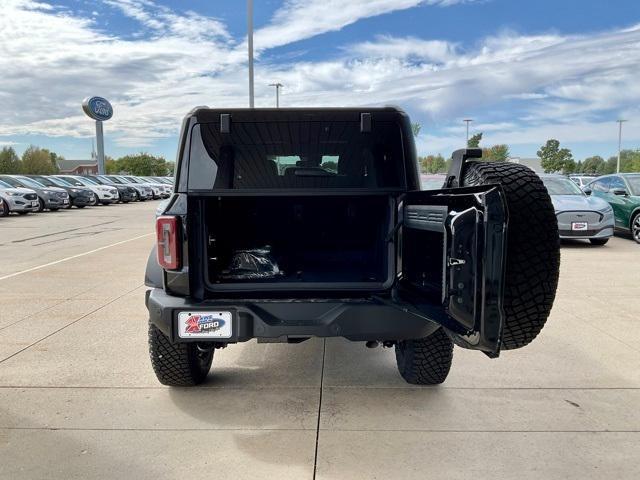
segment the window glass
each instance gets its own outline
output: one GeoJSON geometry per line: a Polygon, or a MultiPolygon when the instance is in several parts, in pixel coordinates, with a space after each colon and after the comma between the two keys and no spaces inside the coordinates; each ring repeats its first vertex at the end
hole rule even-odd
{"type": "Polygon", "coordinates": [[[595,181],[588,185],[593,189],[591,190],[593,190],[601,192],[608,192],[609,188],[609,182],[610,182],[609,178],[604,178],[595,181]]]}
{"type": "Polygon", "coordinates": [[[32,179],[25,177],[20,177],[18,180],[24,185],[29,188],[44,188],[44,185],[32,179]]]}
{"type": "Polygon", "coordinates": [[[567,178],[561,177],[542,177],[542,180],[548,191],[549,195],[583,195],[582,190],[572,181],[567,178]]]}
{"type": "Polygon", "coordinates": [[[630,193],[634,195],[640,195],[640,175],[630,175],[626,177],[626,178],[631,188],[631,192],[630,193]]]}
{"type": "Polygon", "coordinates": [[[233,122],[230,134],[220,134],[219,123],[201,124],[202,140],[208,154],[217,165],[214,189],[239,189],[288,188],[305,189],[328,188],[402,188],[404,184],[404,168],[403,145],[400,127],[394,122],[373,122],[372,131],[367,133],[360,132],[360,122],[346,121],[233,122]]]}
{"type": "Polygon", "coordinates": [[[613,176],[615,177],[610,177],[610,183],[609,188],[610,190],[617,189],[627,189],[623,179],[621,177],[613,176]]]}
{"type": "Polygon", "coordinates": [[[21,188],[22,186],[21,182],[20,182],[15,179],[11,177],[2,177],[2,180],[9,185],[14,188],[21,188]]]}

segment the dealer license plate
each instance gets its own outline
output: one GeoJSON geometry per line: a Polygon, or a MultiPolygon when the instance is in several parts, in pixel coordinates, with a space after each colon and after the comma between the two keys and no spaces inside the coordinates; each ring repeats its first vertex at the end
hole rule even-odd
{"type": "Polygon", "coordinates": [[[37,200],[36,201],[32,201],[31,204],[32,207],[37,207],[39,204],[37,200]]]}
{"type": "Polygon", "coordinates": [[[178,315],[178,334],[180,338],[230,338],[232,335],[232,316],[231,312],[225,311],[202,311],[198,312],[180,312],[178,315]]]}
{"type": "Polygon", "coordinates": [[[571,227],[572,225],[572,231],[584,231],[588,230],[588,223],[586,222],[572,222],[571,227]]]}
{"type": "Polygon", "coordinates": [[[69,200],[68,199],[64,199],[63,202],[64,205],[69,204],[69,200]]]}

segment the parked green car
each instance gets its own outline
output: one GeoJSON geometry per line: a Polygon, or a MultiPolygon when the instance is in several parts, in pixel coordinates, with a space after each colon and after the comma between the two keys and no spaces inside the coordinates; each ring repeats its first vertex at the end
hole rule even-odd
{"type": "Polygon", "coordinates": [[[586,187],[585,192],[604,199],[611,205],[614,211],[615,223],[616,228],[625,231],[630,232],[637,243],[640,243],[640,173],[631,173],[627,174],[616,174],[599,177],[592,182],[586,187]]]}

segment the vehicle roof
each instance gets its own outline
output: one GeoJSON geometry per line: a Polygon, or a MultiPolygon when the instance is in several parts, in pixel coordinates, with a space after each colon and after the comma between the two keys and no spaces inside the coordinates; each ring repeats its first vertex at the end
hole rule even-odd
{"type": "Polygon", "coordinates": [[[236,121],[258,121],[272,119],[275,117],[292,120],[299,119],[303,117],[315,116],[322,117],[329,120],[335,118],[359,120],[360,113],[369,113],[384,114],[392,116],[407,116],[405,112],[398,107],[391,106],[379,107],[371,107],[363,106],[361,107],[341,107],[287,108],[219,108],[197,107],[190,112],[188,116],[195,116],[199,122],[218,122],[220,114],[228,113],[233,115],[236,121]]]}

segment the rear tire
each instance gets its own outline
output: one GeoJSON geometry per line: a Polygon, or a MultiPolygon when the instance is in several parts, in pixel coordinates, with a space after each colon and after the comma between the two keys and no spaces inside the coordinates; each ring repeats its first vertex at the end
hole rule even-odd
{"type": "Polygon", "coordinates": [[[152,366],[157,378],[162,384],[170,386],[193,386],[202,383],[205,379],[210,369],[213,358],[214,350],[204,351],[199,350],[196,343],[173,343],[155,326],[150,321],[148,334],[149,342],[149,350],[152,366]]]}
{"type": "Polygon", "coordinates": [[[450,370],[453,356],[453,342],[441,327],[426,338],[400,341],[395,345],[396,360],[399,372],[407,383],[418,385],[435,385],[444,382],[450,370]]]}
{"type": "Polygon", "coordinates": [[[558,227],[555,211],[548,193],[540,178],[529,168],[520,164],[504,162],[467,162],[465,166],[463,186],[494,184],[501,185],[505,193],[509,217],[506,254],[506,270],[504,290],[504,302],[505,324],[503,328],[501,348],[506,350],[520,348],[527,345],[537,336],[544,326],[552,307],[558,283],[560,260],[560,247],[558,227]]]}
{"type": "Polygon", "coordinates": [[[609,240],[608,238],[602,238],[604,239],[597,238],[593,238],[595,239],[589,239],[590,243],[593,245],[598,246],[602,246],[606,244],[609,240]]]}

